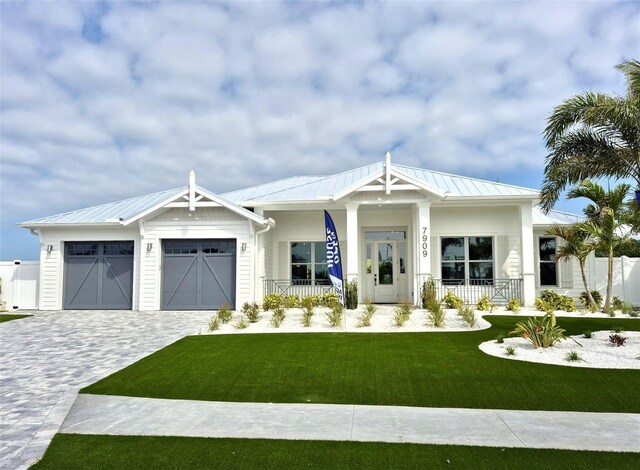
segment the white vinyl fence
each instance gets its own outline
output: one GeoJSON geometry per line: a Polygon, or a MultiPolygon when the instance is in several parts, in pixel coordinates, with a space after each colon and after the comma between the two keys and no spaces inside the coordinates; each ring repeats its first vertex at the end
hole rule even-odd
{"type": "Polygon", "coordinates": [[[1,261],[0,266],[0,310],[29,310],[38,308],[39,261],[1,261]]]}
{"type": "MultiPolygon", "coordinates": [[[[631,258],[624,256],[613,258],[613,295],[618,297],[622,300],[636,305],[640,305],[640,258],[631,258]]],[[[607,280],[607,258],[595,258],[595,285],[591,287],[596,289],[602,293],[603,297],[606,292],[607,280]]]]}

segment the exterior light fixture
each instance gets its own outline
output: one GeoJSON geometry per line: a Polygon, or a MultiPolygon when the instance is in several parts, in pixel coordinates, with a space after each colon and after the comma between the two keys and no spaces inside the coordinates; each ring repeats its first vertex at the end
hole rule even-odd
{"type": "Polygon", "coordinates": [[[245,242],[244,241],[241,245],[241,251],[244,252],[246,251],[247,247],[247,243],[245,242]]]}
{"type": "Polygon", "coordinates": [[[46,250],[49,255],[53,250],[53,245],[50,245],[50,244],[46,246],[46,250]]]}
{"type": "Polygon", "coordinates": [[[149,252],[151,252],[153,247],[153,244],[151,243],[147,243],[146,247],[146,251],[149,252]]]}

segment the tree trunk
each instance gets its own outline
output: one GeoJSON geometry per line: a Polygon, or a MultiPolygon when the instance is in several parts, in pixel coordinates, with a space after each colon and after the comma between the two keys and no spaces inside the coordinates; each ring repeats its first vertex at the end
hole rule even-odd
{"type": "Polygon", "coordinates": [[[579,260],[579,264],[583,283],[591,310],[593,312],[597,312],[598,307],[591,293],[587,280],[585,270],[585,260],[579,260]]]}
{"type": "Polygon", "coordinates": [[[613,266],[613,249],[611,248],[609,249],[608,264],[608,271],[607,282],[606,297],[604,307],[604,311],[609,314],[611,300],[612,288],[613,266]]]}

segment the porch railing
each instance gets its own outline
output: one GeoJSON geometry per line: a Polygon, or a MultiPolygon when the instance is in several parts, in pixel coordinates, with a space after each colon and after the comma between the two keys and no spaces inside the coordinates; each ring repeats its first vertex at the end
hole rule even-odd
{"type": "Polygon", "coordinates": [[[277,293],[285,295],[297,295],[301,298],[313,295],[321,295],[328,292],[335,292],[335,289],[329,280],[316,281],[310,280],[273,279],[264,279],[264,294],[267,295],[273,293],[277,293]]]}
{"type": "MultiPolygon", "coordinates": [[[[523,302],[522,279],[517,278],[511,279],[463,279],[451,280],[433,279],[436,289],[436,295],[438,299],[442,299],[449,291],[462,298],[465,304],[476,304],[479,299],[485,294],[489,297],[490,301],[498,305],[506,305],[512,298],[517,298],[522,305],[523,302]]],[[[418,285],[421,293],[425,280],[426,282],[429,276],[418,275],[418,285]]]]}

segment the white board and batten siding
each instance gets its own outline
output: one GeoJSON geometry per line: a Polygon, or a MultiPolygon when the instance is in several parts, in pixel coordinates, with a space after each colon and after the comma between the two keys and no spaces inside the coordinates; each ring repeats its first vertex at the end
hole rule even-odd
{"type": "Polygon", "coordinates": [[[240,308],[244,302],[252,302],[254,297],[253,246],[253,231],[249,220],[225,208],[199,208],[192,213],[187,209],[171,208],[144,223],[144,236],[141,241],[141,249],[138,253],[139,263],[141,267],[139,301],[139,310],[161,310],[162,260],[162,240],[175,239],[236,239],[237,252],[236,263],[236,307],[240,308]],[[147,251],[147,243],[151,243],[151,251],[147,251]],[[246,242],[246,249],[243,253],[241,247],[246,242]]]}
{"type": "MultiPolygon", "coordinates": [[[[49,228],[41,230],[40,263],[40,310],[61,310],[63,306],[64,278],[64,242],[101,241],[134,241],[134,253],[140,253],[140,235],[137,227],[130,228],[116,227],[98,227],[94,228],[49,228]],[[47,245],[52,245],[51,253],[47,252],[47,245]]],[[[133,287],[133,308],[136,309],[136,297],[139,275],[139,265],[134,258],[133,287]]]]}
{"type": "Polygon", "coordinates": [[[521,226],[519,220],[519,206],[497,206],[495,207],[461,207],[457,208],[431,207],[431,232],[432,274],[434,278],[441,278],[441,258],[440,239],[447,237],[493,237],[494,277],[500,279],[521,278],[520,246],[521,236],[521,226]]]}

